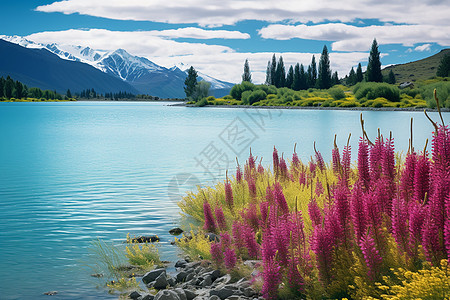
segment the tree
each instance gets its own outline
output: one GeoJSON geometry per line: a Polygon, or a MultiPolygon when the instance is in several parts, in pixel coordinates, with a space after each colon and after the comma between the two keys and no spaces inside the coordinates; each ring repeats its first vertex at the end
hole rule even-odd
{"type": "Polygon", "coordinates": [[[298,62],[295,66],[294,71],[293,79],[292,88],[293,89],[297,91],[301,90],[300,89],[300,67],[298,62]]]}
{"type": "Polygon", "coordinates": [[[197,102],[198,101],[209,96],[209,90],[211,85],[210,83],[203,80],[202,80],[196,84],[193,94],[191,96],[192,99],[197,102]]]}
{"type": "MultiPolygon", "coordinates": [[[[68,89],[66,93],[66,97],[69,99],[73,97],[72,96],[70,89],[68,89]]],[[[107,96],[107,94],[105,94],[105,99],[107,96]]]]}
{"type": "Polygon", "coordinates": [[[300,85],[300,90],[306,90],[308,87],[308,82],[307,73],[305,71],[303,64],[301,64],[300,67],[300,82],[299,87],[300,85]]]}
{"type": "Polygon", "coordinates": [[[294,75],[294,70],[292,66],[293,65],[291,65],[288,71],[286,78],[285,86],[289,88],[291,88],[293,87],[294,75]]]}
{"type": "Polygon", "coordinates": [[[283,87],[285,86],[286,76],[285,68],[282,56],[280,56],[279,60],[276,67],[275,80],[274,85],[278,88],[283,87]]]}
{"type": "Polygon", "coordinates": [[[332,86],[339,84],[339,80],[338,73],[339,72],[335,71],[332,76],[331,80],[332,86]]]}
{"type": "Polygon", "coordinates": [[[269,85],[275,85],[276,79],[276,74],[277,64],[275,54],[273,54],[273,55],[270,68],[270,75],[271,83],[270,81],[269,85]]]}
{"type": "Polygon", "coordinates": [[[317,78],[318,76],[316,61],[315,56],[313,55],[311,63],[311,87],[315,87],[317,78]]]}
{"type": "Polygon", "coordinates": [[[313,77],[312,70],[311,64],[310,66],[309,64],[306,74],[307,88],[314,87],[315,85],[315,81],[313,77]]]}
{"type": "Polygon", "coordinates": [[[323,89],[327,89],[331,87],[332,83],[332,75],[330,66],[330,62],[328,52],[326,45],[325,45],[322,52],[319,62],[319,66],[317,84],[318,88],[323,89]]]}
{"type": "Polygon", "coordinates": [[[266,71],[266,78],[265,83],[266,85],[270,85],[272,84],[271,75],[271,63],[269,59],[266,71]]]}
{"type": "Polygon", "coordinates": [[[242,81],[252,82],[250,81],[252,81],[251,76],[250,68],[249,66],[248,59],[246,59],[244,65],[244,72],[242,76],[242,81]]]}
{"type": "Polygon", "coordinates": [[[383,81],[383,77],[381,71],[380,52],[378,51],[378,47],[376,39],[374,39],[372,45],[371,50],[369,56],[368,64],[366,73],[367,81],[370,82],[381,82],[383,81]]]}
{"type": "Polygon", "coordinates": [[[355,73],[353,66],[352,69],[350,71],[346,81],[346,84],[351,86],[352,85],[356,84],[357,83],[356,78],[356,71],[355,73]]]}
{"type": "Polygon", "coordinates": [[[188,71],[188,74],[186,79],[185,80],[185,85],[184,90],[187,98],[189,98],[194,94],[197,83],[197,76],[198,78],[197,71],[192,67],[194,66],[191,66],[188,71]]]}
{"type": "Polygon", "coordinates": [[[14,93],[14,97],[18,99],[20,99],[24,97],[24,92],[23,94],[24,89],[23,84],[21,82],[17,81],[15,83],[14,93]]]}
{"type": "Polygon", "coordinates": [[[0,79],[0,97],[4,97],[4,93],[5,79],[4,80],[3,75],[0,79]]]}
{"type": "Polygon", "coordinates": [[[395,74],[393,73],[392,69],[391,69],[388,75],[387,79],[387,83],[391,84],[395,84],[396,82],[395,74]]]}
{"type": "Polygon", "coordinates": [[[361,63],[359,63],[357,68],[356,75],[356,82],[354,83],[362,82],[363,80],[363,74],[362,70],[361,63]]]}
{"type": "Polygon", "coordinates": [[[443,56],[438,67],[436,74],[436,76],[443,77],[450,77],[450,53],[448,53],[444,56],[443,56]]]}
{"type": "Polygon", "coordinates": [[[15,85],[13,80],[12,80],[10,76],[8,76],[5,82],[4,90],[4,94],[5,98],[10,99],[12,97],[13,91],[15,85]]]}

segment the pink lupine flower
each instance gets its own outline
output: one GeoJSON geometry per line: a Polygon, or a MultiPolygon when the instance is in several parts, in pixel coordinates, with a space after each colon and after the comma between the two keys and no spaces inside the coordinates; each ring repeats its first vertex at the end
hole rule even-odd
{"type": "Polygon", "coordinates": [[[368,142],[365,140],[361,138],[359,143],[358,156],[358,171],[359,179],[362,183],[365,190],[368,190],[370,185],[369,161],[369,149],[368,142]]]}
{"type": "Polygon", "coordinates": [[[322,222],[323,218],[322,213],[315,199],[313,198],[308,204],[308,212],[311,220],[314,227],[322,224],[322,222]]]}
{"type": "Polygon", "coordinates": [[[236,174],[236,179],[238,183],[241,183],[242,179],[242,172],[239,164],[237,165],[236,174]]]}
{"type": "Polygon", "coordinates": [[[224,262],[227,269],[230,270],[234,268],[236,264],[237,260],[237,257],[235,252],[234,249],[227,248],[224,253],[224,262]]]}
{"type": "Polygon", "coordinates": [[[413,199],[418,203],[423,203],[425,198],[425,194],[429,194],[430,178],[430,162],[427,156],[427,153],[424,153],[424,155],[420,155],[417,159],[416,165],[414,173],[414,180],[413,199]]]}
{"type": "Polygon", "coordinates": [[[256,192],[257,194],[256,187],[256,183],[254,178],[252,177],[248,179],[247,183],[251,199],[253,199],[253,201],[256,197],[256,192]]]}
{"type": "Polygon", "coordinates": [[[315,190],[315,194],[318,196],[322,195],[324,193],[324,189],[322,184],[319,180],[319,178],[317,178],[316,183],[315,190]]]}
{"type": "Polygon", "coordinates": [[[274,186],[274,190],[273,192],[275,200],[275,201],[281,209],[282,213],[286,214],[289,213],[289,208],[283,193],[281,185],[277,182],[274,186]]]}
{"type": "Polygon", "coordinates": [[[393,202],[392,223],[392,232],[399,249],[403,252],[408,252],[409,229],[408,226],[409,215],[408,212],[409,206],[406,201],[401,198],[396,197],[393,202]]]}
{"type": "Polygon", "coordinates": [[[319,170],[323,172],[325,169],[325,163],[323,158],[320,152],[319,151],[315,151],[315,155],[317,163],[317,165],[319,169],[319,170]]]}
{"type": "Polygon", "coordinates": [[[374,281],[379,275],[380,267],[382,263],[382,258],[379,252],[376,247],[376,244],[373,238],[371,236],[369,231],[361,239],[359,243],[361,249],[365,259],[366,265],[368,269],[368,276],[370,280],[374,281]]]}
{"type": "Polygon", "coordinates": [[[417,160],[417,156],[415,152],[411,153],[408,153],[405,161],[403,173],[402,172],[400,183],[400,189],[401,197],[407,202],[409,202],[412,198],[413,193],[414,189],[414,177],[417,160]]]}
{"type": "Polygon", "coordinates": [[[257,168],[257,172],[260,174],[264,174],[264,170],[265,172],[263,165],[262,167],[261,161],[260,161],[257,168]]]}
{"type": "Polygon", "coordinates": [[[444,235],[445,243],[447,251],[447,259],[450,259],[450,219],[447,219],[445,223],[444,231],[444,235]]]}
{"type": "Polygon", "coordinates": [[[273,156],[273,165],[274,173],[277,174],[278,174],[279,166],[279,158],[277,149],[276,149],[274,145],[273,156]]]}
{"type": "Polygon", "coordinates": [[[273,259],[269,259],[264,261],[263,272],[262,271],[263,279],[263,284],[261,292],[265,299],[277,299],[278,292],[278,288],[281,283],[282,279],[281,272],[281,268],[277,262],[273,259]]]}
{"type": "Polygon", "coordinates": [[[349,192],[346,186],[337,186],[337,187],[334,191],[334,202],[338,219],[341,226],[345,231],[348,227],[349,216],[350,212],[348,197],[349,197],[349,192]]]}
{"type": "Polygon", "coordinates": [[[352,191],[350,203],[350,213],[353,225],[355,236],[357,241],[359,241],[365,232],[367,228],[367,221],[365,212],[364,195],[361,186],[362,183],[356,183],[352,191]]]}
{"type": "Polygon", "coordinates": [[[292,165],[294,168],[298,168],[300,165],[300,161],[296,152],[295,153],[295,149],[294,147],[294,152],[292,158],[292,165]]]}
{"type": "Polygon", "coordinates": [[[258,215],[257,208],[255,203],[250,203],[248,207],[245,210],[242,215],[245,223],[246,223],[256,230],[259,228],[259,221],[260,219],[258,215]]]}
{"type": "Polygon", "coordinates": [[[341,166],[342,164],[342,179],[347,183],[350,177],[351,167],[351,146],[347,145],[349,146],[345,146],[343,152],[341,166]]]}
{"type": "Polygon", "coordinates": [[[237,249],[239,250],[245,247],[245,242],[242,235],[241,224],[239,221],[235,221],[232,226],[232,232],[234,243],[237,249]]]}
{"type": "Polygon", "coordinates": [[[279,168],[280,174],[283,179],[287,179],[289,178],[289,174],[286,162],[282,154],[282,156],[279,163],[279,168]]]}
{"type": "Polygon", "coordinates": [[[304,185],[307,184],[306,172],[303,170],[302,170],[299,175],[299,183],[300,185],[304,185]]]}
{"type": "Polygon", "coordinates": [[[411,255],[416,257],[418,245],[422,242],[422,236],[423,226],[425,218],[426,212],[424,208],[419,204],[415,201],[411,201],[409,205],[409,238],[410,238],[409,242],[409,246],[412,252],[411,255]]]}
{"type": "Polygon", "coordinates": [[[219,266],[223,261],[223,253],[222,248],[220,243],[212,243],[211,246],[210,251],[213,261],[215,261],[219,266]]]}
{"type": "Polygon", "coordinates": [[[245,224],[242,224],[241,231],[241,233],[243,236],[244,241],[249,257],[253,259],[257,259],[259,255],[260,249],[260,247],[256,241],[255,237],[255,233],[251,227],[245,224]]]}
{"type": "Polygon", "coordinates": [[[332,150],[332,161],[333,171],[336,175],[341,174],[341,168],[340,155],[339,150],[337,146],[335,146],[332,150]]]}
{"type": "Polygon", "coordinates": [[[300,264],[299,260],[295,257],[291,257],[291,258],[288,264],[287,273],[287,278],[288,286],[292,289],[300,292],[304,289],[302,288],[304,284],[304,283],[302,275],[298,272],[298,267],[300,264]]]}
{"type": "Polygon", "coordinates": [[[255,159],[252,154],[251,149],[250,147],[250,154],[248,160],[248,165],[250,170],[255,170],[255,159]]]}
{"type": "Polygon", "coordinates": [[[312,179],[313,178],[315,177],[316,169],[316,165],[312,160],[310,161],[309,162],[309,170],[311,174],[312,179]]]}
{"type": "Polygon", "coordinates": [[[222,249],[222,251],[227,248],[230,248],[232,243],[232,241],[230,235],[227,233],[225,232],[220,234],[220,242],[222,249]]]}
{"type": "Polygon", "coordinates": [[[227,204],[231,211],[233,209],[234,201],[233,197],[233,193],[231,185],[231,183],[227,181],[225,184],[225,200],[227,204]]]}
{"type": "Polygon", "coordinates": [[[275,203],[275,199],[273,191],[270,186],[267,186],[266,191],[266,200],[268,201],[269,205],[273,205],[275,203]]]}
{"type": "Polygon", "coordinates": [[[267,220],[268,216],[269,202],[265,201],[260,203],[261,222],[261,226],[264,227],[265,227],[267,220]]]}
{"type": "Polygon", "coordinates": [[[320,279],[325,285],[329,285],[332,279],[331,277],[332,259],[333,241],[331,241],[328,232],[322,226],[318,226],[314,228],[313,234],[311,238],[311,250],[315,253],[316,257],[317,267],[319,271],[320,279]]]}
{"type": "Polygon", "coordinates": [[[370,160],[370,176],[371,180],[375,181],[381,177],[382,169],[382,162],[384,155],[384,144],[383,140],[381,136],[377,137],[374,144],[370,149],[369,151],[370,155],[369,162],[370,160]]]}
{"type": "Polygon", "coordinates": [[[382,160],[382,170],[383,174],[390,182],[394,182],[396,174],[395,169],[395,157],[393,139],[391,139],[393,138],[387,139],[384,145],[384,148],[382,160]]]}
{"type": "Polygon", "coordinates": [[[227,224],[223,211],[220,207],[216,207],[215,209],[215,213],[217,222],[217,224],[220,230],[227,230],[228,227],[227,224]]]}
{"type": "Polygon", "coordinates": [[[213,214],[212,213],[210,205],[207,201],[204,201],[203,206],[204,215],[205,221],[204,226],[203,228],[207,231],[211,232],[215,232],[216,230],[216,226],[213,214]]]}

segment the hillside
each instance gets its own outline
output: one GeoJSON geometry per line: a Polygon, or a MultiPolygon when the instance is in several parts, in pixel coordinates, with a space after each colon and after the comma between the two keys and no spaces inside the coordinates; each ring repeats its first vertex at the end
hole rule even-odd
{"type": "Polygon", "coordinates": [[[450,49],[445,49],[434,55],[424,59],[404,64],[393,65],[386,68],[382,70],[383,76],[387,76],[390,70],[392,69],[395,75],[397,84],[398,83],[409,81],[411,82],[419,80],[423,80],[428,79],[436,75],[436,71],[441,59],[445,54],[450,53],[450,49]]]}
{"type": "Polygon", "coordinates": [[[60,93],[65,94],[68,88],[73,92],[78,92],[84,89],[93,88],[99,93],[114,92],[124,91],[136,94],[139,92],[136,89],[127,83],[117,78],[107,74],[89,65],[80,62],[65,60],[52,53],[45,49],[29,49],[0,39],[0,75],[5,77],[8,75],[30,87],[37,87],[43,89],[55,90],[60,93]]]}

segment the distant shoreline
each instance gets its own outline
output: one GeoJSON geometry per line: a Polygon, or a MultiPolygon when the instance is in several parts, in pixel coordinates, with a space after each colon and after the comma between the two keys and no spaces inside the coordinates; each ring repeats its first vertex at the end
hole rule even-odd
{"type": "MultiPolygon", "coordinates": [[[[234,108],[267,109],[294,109],[317,110],[333,110],[356,111],[395,111],[418,112],[423,112],[424,110],[433,112],[437,112],[437,109],[427,108],[419,108],[411,107],[407,108],[387,107],[382,107],[378,108],[372,107],[324,107],[302,106],[263,106],[241,105],[206,105],[202,107],[227,108],[234,108]]],[[[193,104],[179,103],[177,104],[171,104],[168,106],[176,106],[193,107],[197,107],[193,104]]],[[[441,108],[441,112],[450,112],[450,108],[441,108]]]]}

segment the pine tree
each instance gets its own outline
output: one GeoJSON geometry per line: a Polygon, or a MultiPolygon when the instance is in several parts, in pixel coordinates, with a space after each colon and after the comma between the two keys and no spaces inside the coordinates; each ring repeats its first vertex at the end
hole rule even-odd
{"type": "Polygon", "coordinates": [[[383,77],[381,72],[381,68],[380,53],[378,49],[378,47],[376,39],[374,39],[372,45],[369,57],[367,69],[366,73],[367,81],[370,82],[381,82],[383,81],[383,77]]]}
{"type": "Polygon", "coordinates": [[[350,71],[346,81],[346,84],[350,86],[356,84],[357,80],[356,82],[356,71],[355,73],[353,66],[352,69],[350,71]]]}
{"type": "Polygon", "coordinates": [[[252,81],[251,76],[250,68],[249,66],[248,59],[246,59],[244,65],[244,72],[242,76],[242,82],[247,81],[247,82],[251,82],[252,81]]]}
{"type": "Polygon", "coordinates": [[[313,55],[311,63],[311,87],[315,87],[318,76],[317,66],[315,56],[313,55]]]}
{"type": "Polygon", "coordinates": [[[10,99],[12,97],[14,86],[14,81],[10,78],[12,77],[8,76],[5,82],[4,90],[4,94],[5,98],[10,99]]]}
{"type": "Polygon", "coordinates": [[[312,69],[311,65],[309,65],[306,73],[307,88],[310,88],[315,86],[315,82],[313,78],[312,69]]]}
{"type": "Polygon", "coordinates": [[[4,93],[5,79],[4,80],[3,75],[0,79],[0,98],[3,97],[4,97],[4,93]]]}
{"type": "Polygon", "coordinates": [[[265,83],[266,85],[270,85],[272,84],[271,75],[271,63],[269,59],[266,71],[266,78],[265,83]]]}
{"type": "Polygon", "coordinates": [[[293,81],[292,85],[292,89],[299,91],[300,89],[300,67],[298,62],[295,66],[294,71],[293,81]]]}
{"type": "Polygon", "coordinates": [[[197,86],[197,76],[198,78],[197,71],[192,67],[194,66],[191,66],[188,71],[188,74],[186,79],[185,80],[185,85],[184,90],[187,98],[189,98],[194,94],[196,86],[197,86]]]}
{"type": "MultiPolygon", "coordinates": [[[[66,97],[69,99],[73,97],[72,96],[70,89],[68,89],[66,93],[66,97]]],[[[106,99],[106,95],[105,93],[105,97],[106,99]]]]}
{"type": "Polygon", "coordinates": [[[395,74],[393,73],[392,69],[391,69],[388,75],[387,82],[387,83],[391,84],[395,84],[396,82],[395,74]]]}
{"type": "Polygon", "coordinates": [[[286,75],[285,68],[282,56],[280,56],[279,60],[276,67],[275,80],[275,85],[277,88],[284,87],[285,85],[286,79],[286,75]]]}
{"type": "Polygon", "coordinates": [[[308,87],[308,77],[307,73],[305,71],[303,64],[301,64],[300,67],[300,82],[299,87],[300,85],[300,90],[306,90],[308,87]]]}
{"type": "Polygon", "coordinates": [[[273,55],[270,68],[270,78],[271,80],[270,85],[275,85],[277,79],[276,78],[276,74],[277,64],[275,54],[273,54],[273,55]]]}
{"type": "Polygon", "coordinates": [[[294,70],[292,66],[293,65],[291,65],[288,71],[286,78],[285,86],[288,88],[292,89],[293,88],[294,74],[294,70]]]}
{"type": "Polygon", "coordinates": [[[339,84],[339,80],[338,73],[339,72],[335,71],[332,76],[331,80],[332,86],[339,84]]]}
{"type": "Polygon", "coordinates": [[[436,74],[436,76],[443,77],[450,77],[450,54],[448,53],[444,56],[443,56],[438,67],[436,74]]]}
{"type": "Polygon", "coordinates": [[[21,82],[17,81],[15,82],[14,97],[18,99],[19,99],[23,98],[24,94],[23,96],[23,89],[24,91],[23,84],[21,82]]]}
{"type": "Polygon", "coordinates": [[[319,62],[319,72],[318,76],[317,83],[318,88],[323,89],[327,89],[331,87],[332,83],[332,73],[331,73],[329,57],[328,52],[326,45],[325,45],[322,52],[319,62]]]}
{"type": "Polygon", "coordinates": [[[362,82],[364,78],[363,75],[361,63],[359,63],[357,68],[356,75],[356,83],[361,82],[362,82]]]}

